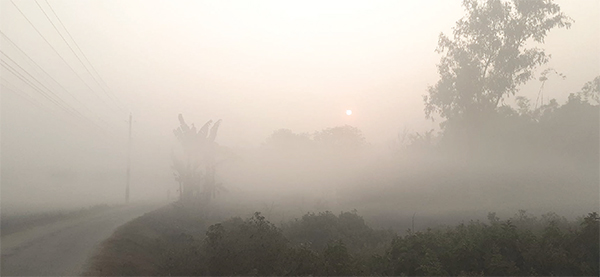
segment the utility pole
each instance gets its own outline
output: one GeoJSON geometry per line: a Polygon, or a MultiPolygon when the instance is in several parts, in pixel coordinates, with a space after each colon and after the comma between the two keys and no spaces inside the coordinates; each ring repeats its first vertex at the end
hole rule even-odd
{"type": "Polygon", "coordinates": [[[413,235],[415,234],[414,219],[415,218],[416,212],[415,212],[412,217],[412,230],[411,230],[413,235]]]}
{"type": "Polygon", "coordinates": [[[129,119],[129,133],[128,146],[127,167],[127,172],[126,189],[125,193],[126,203],[129,203],[130,189],[130,185],[131,157],[131,143],[132,119],[132,115],[130,112],[129,119]]]}

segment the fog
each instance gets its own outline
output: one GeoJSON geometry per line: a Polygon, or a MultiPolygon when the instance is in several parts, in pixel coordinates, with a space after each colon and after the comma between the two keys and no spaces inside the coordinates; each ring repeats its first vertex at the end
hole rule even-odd
{"type": "Polygon", "coordinates": [[[131,156],[130,202],[178,201],[180,184],[174,179],[173,156],[184,161],[186,153],[173,131],[180,127],[179,115],[199,129],[210,120],[222,120],[216,130],[215,180],[225,188],[213,199],[216,206],[243,213],[262,210],[275,219],[289,218],[310,211],[355,209],[371,217],[445,214],[482,216],[494,211],[513,215],[519,208],[534,212],[555,211],[571,217],[599,209],[599,128],[597,102],[582,103],[569,99],[600,74],[600,4],[596,1],[555,1],[573,21],[572,27],[551,29],[542,43],[528,40],[526,47],[540,47],[552,58],[534,69],[532,79],[517,85],[517,94],[504,97],[496,109],[519,111],[518,95],[530,100],[529,111],[507,119],[491,116],[456,131],[439,113],[427,119],[423,97],[440,79],[437,66],[443,53],[435,52],[441,32],[452,37],[452,29],[465,13],[460,1],[107,1],[48,1],[4,1],[0,2],[1,60],[1,208],[3,213],[32,212],[124,203],[129,152],[131,156]],[[555,114],[544,118],[536,110],[555,99],[555,114]],[[128,115],[132,115],[130,148],[128,115]]]}

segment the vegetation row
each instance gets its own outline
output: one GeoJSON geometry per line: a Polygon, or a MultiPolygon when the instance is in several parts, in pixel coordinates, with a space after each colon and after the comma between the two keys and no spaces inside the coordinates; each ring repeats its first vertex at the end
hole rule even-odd
{"type": "Polygon", "coordinates": [[[309,213],[300,218],[277,227],[258,212],[246,219],[235,217],[220,223],[209,226],[204,236],[196,232],[171,232],[160,237],[163,253],[168,253],[159,267],[157,275],[240,275],[347,276],[352,275],[407,276],[459,275],[463,276],[552,275],[599,275],[599,215],[595,212],[572,222],[551,212],[538,218],[520,210],[513,218],[501,220],[493,213],[489,213],[488,222],[474,221],[419,231],[408,230],[404,236],[388,230],[374,230],[355,212],[343,212],[338,215],[329,212],[309,213]]]}

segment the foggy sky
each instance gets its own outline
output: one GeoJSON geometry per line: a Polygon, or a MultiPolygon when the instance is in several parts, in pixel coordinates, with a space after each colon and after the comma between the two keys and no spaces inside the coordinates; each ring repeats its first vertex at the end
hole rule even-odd
{"type": "MultiPolygon", "coordinates": [[[[299,134],[347,124],[358,127],[371,144],[386,144],[405,128],[415,132],[438,128],[439,122],[424,120],[422,94],[439,79],[436,68],[440,55],[434,52],[440,32],[449,34],[454,24],[464,13],[460,1],[142,1],[50,1],[50,4],[107,85],[105,89],[117,99],[116,104],[87,73],[33,1],[14,1],[23,12],[64,58],[92,87],[92,91],[68,68],[9,1],[0,2],[0,30],[74,95],[52,85],[59,96],[100,127],[101,133],[89,131],[89,122],[83,123],[57,110],[45,99],[2,68],[2,83],[14,90],[21,90],[34,98],[34,102],[54,110],[49,112],[2,88],[1,111],[2,202],[36,203],[66,195],[106,198],[123,187],[119,180],[111,180],[110,190],[64,183],[64,176],[52,181],[41,175],[23,183],[22,176],[13,172],[37,168],[91,172],[98,177],[124,171],[128,113],[133,113],[133,186],[140,189],[152,182],[166,182],[172,178],[168,156],[175,143],[172,130],[177,127],[177,115],[181,113],[198,126],[211,119],[223,119],[217,142],[228,147],[258,147],[275,129],[288,128],[299,134]],[[345,114],[347,108],[353,111],[352,117],[345,114]],[[34,188],[36,195],[24,195],[34,188]]],[[[600,73],[600,5],[598,1],[563,1],[557,1],[564,13],[575,20],[572,29],[552,29],[542,46],[553,58],[536,72],[551,67],[568,76],[565,80],[551,76],[544,89],[545,99],[555,98],[561,103],[600,73]]],[[[43,82],[50,82],[11,45],[2,37],[1,50],[43,82]]],[[[518,94],[535,99],[541,83],[532,79],[518,94]]],[[[135,197],[142,198],[153,190],[139,189],[135,197]]],[[[46,2],[39,1],[40,5],[49,13],[46,2]]],[[[107,179],[94,178],[100,185],[107,179]]]]}

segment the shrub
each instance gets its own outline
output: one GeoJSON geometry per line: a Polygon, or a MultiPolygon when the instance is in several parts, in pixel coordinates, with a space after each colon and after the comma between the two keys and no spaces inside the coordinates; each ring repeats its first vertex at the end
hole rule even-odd
{"type": "Polygon", "coordinates": [[[295,245],[303,244],[315,251],[323,251],[331,242],[340,241],[347,247],[349,252],[355,255],[360,254],[383,254],[386,245],[390,242],[393,237],[392,231],[374,230],[364,223],[364,219],[355,212],[342,212],[338,217],[329,211],[317,213],[308,213],[299,220],[293,221],[283,226],[283,231],[286,237],[295,245]]]}
{"type": "Polygon", "coordinates": [[[258,213],[255,213],[255,215],[247,220],[242,220],[239,218],[234,218],[220,224],[216,224],[209,227],[203,249],[206,253],[208,265],[208,271],[210,275],[281,275],[284,271],[284,263],[287,250],[287,241],[279,229],[258,213]]]}

